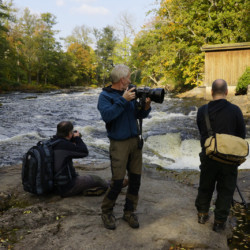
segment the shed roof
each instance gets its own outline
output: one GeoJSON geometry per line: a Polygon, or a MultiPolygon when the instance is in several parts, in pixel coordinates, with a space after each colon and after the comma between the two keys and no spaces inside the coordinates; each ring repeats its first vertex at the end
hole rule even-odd
{"type": "Polygon", "coordinates": [[[207,52],[212,51],[216,51],[233,50],[241,50],[250,49],[250,42],[245,42],[243,43],[239,43],[223,44],[208,45],[204,45],[201,50],[207,52]]]}

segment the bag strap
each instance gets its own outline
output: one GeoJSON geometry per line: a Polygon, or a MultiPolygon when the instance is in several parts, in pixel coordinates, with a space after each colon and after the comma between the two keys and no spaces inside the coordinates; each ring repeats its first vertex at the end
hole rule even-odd
{"type": "MultiPolygon", "coordinates": [[[[140,115],[138,119],[137,125],[138,129],[138,133],[139,141],[138,148],[141,149],[143,148],[144,141],[142,135],[142,129],[143,119],[141,115],[140,115]]],[[[136,102],[137,108],[137,109],[139,108],[140,109],[144,109],[145,107],[145,102],[142,100],[138,101],[140,102],[136,102]]]]}
{"type": "Polygon", "coordinates": [[[213,136],[214,134],[213,129],[212,131],[211,124],[209,118],[208,109],[208,105],[209,104],[205,105],[205,114],[204,112],[205,116],[205,119],[207,130],[209,136],[213,136]]]}
{"type": "Polygon", "coordinates": [[[37,143],[37,147],[38,146],[44,143],[48,143],[46,144],[53,147],[61,141],[62,141],[62,139],[58,139],[54,141],[53,142],[51,137],[49,140],[45,141],[40,141],[37,143]]]}
{"type": "Polygon", "coordinates": [[[62,139],[58,139],[54,141],[52,141],[54,142],[50,141],[50,145],[53,147],[61,141],[62,141],[62,139]]]}

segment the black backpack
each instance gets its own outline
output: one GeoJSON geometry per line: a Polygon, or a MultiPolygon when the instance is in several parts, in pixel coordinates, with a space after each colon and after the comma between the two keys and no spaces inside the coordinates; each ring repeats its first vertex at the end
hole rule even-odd
{"type": "Polygon", "coordinates": [[[36,146],[34,146],[28,150],[28,152],[23,156],[22,171],[22,182],[24,190],[31,193],[40,195],[49,193],[53,191],[54,187],[54,175],[53,148],[61,139],[53,141],[50,140],[43,141],[39,141],[36,146]]]}

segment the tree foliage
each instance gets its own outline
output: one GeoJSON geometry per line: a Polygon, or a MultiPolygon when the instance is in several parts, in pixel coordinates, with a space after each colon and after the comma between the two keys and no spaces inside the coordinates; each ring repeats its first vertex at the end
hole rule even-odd
{"type": "Polygon", "coordinates": [[[108,82],[110,74],[110,72],[114,65],[113,59],[114,57],[114,50],[117,43],[117,38],[115,37],[114,28],[110,26],[108,26],[99,31],[95,30],[95,35],[97,39],[97,43],[95,52],[97,57],[97,64],[98,62],[97,70],[98,82],[104,84],[108,82]]]}
{"type": "Polygon", "coordinates": [[[185,85],[200,84],[197,80],[197,75],[204,72],[204,55],[201,51],[201,47],[206,44],[231,43],[244,42],[249,39],[249,13],[248,15],[249,6],[246,0],[204,0],[206,1],[194,0],[187,1],[183,0],[162,0],[159,8],[152,23],[144,28],[137,36],[132,51],[132,58],[131,63],[137,68],[142,68],[142,78],[154,83],[164,82],[167,84],[173,82],[178,85],[185,85]]]}
{"type": "Polygon", "coordinates": [[[116,23],[116,29],[110,25],[99,30],[90,28],[84,25],[78,26],[73,29],[72,34],[64,39],[66,46],[66,52],[56,38],[58,32],[54,29],[56,22],[56,17],[50,13],[32,14],[29,9],[19,12],[15,9],[12,0],[0,1],[0,91],[4,89],[11,89],[23,85],[41,86],[45,88],[49,83],[61,87],[66,87],[74,85],[90,85],[95,84],[100,86],[109,82],[110,71],[115,64],[128,64],[132,69],[132,81],[148,85],[158,84],[163,85],[172,85],[178,88],[188,87],[200,84],[199,74],[204,73],[204,53],[200,51],[202,46],[208,44],[233,43],[250,41],[250,25],[249,14],[250,6],[247,0],[188,0],[159,0],[160,6],[153,12],[155,17],[136,35],[133,17],[125,12],[120,14],[120,18],[116,23]]]}
{"type": "Polygon", "coordinates": [[[8,10],[7,6],[2,3],[2,1],[0,1],[0,81],[4,82],[7,78],[8,73],[6,72],[8,68],[9,65],[8,56],[10,52],[10,47],[9,43],[7,39],[7,34],[8,30],[5,24],[6,22],[10,17],[7,12],[8,10]]]}
{"type": "Polygon", "coordinates": [[[241,77],[239,78],[236,89],[236,93],[239,94],[243,95],[247,93],[248,86],[250,83],[250,67],[247,67],[245,71],[241,77]]]}
{"type": "Polygon", "coordinates": [[[77,43],[72,43],[69,47],[67,52],[71,57],[76,73],[75,77],[76,77],[75,81],[77,85],[81,85],[81,83],[95,83],[95,79],[96,61],[95,55],[93,50],[91,47],[82,45],[77,43]]]}

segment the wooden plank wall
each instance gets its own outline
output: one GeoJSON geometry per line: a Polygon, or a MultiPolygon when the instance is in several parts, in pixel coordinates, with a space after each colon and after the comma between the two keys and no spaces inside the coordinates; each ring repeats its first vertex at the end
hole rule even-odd
{"type": "Polygon", "coordinates": [[[246,69],[247,66],[250,66],[250,49],[245,50],[240,50],[218,51],[206,51],[205,56],[205,79],[204,86],[211,86],[212,82],[216,79],[222,79],[226,80],[229,86],[236,86],[239,79],[246,69]]]}

